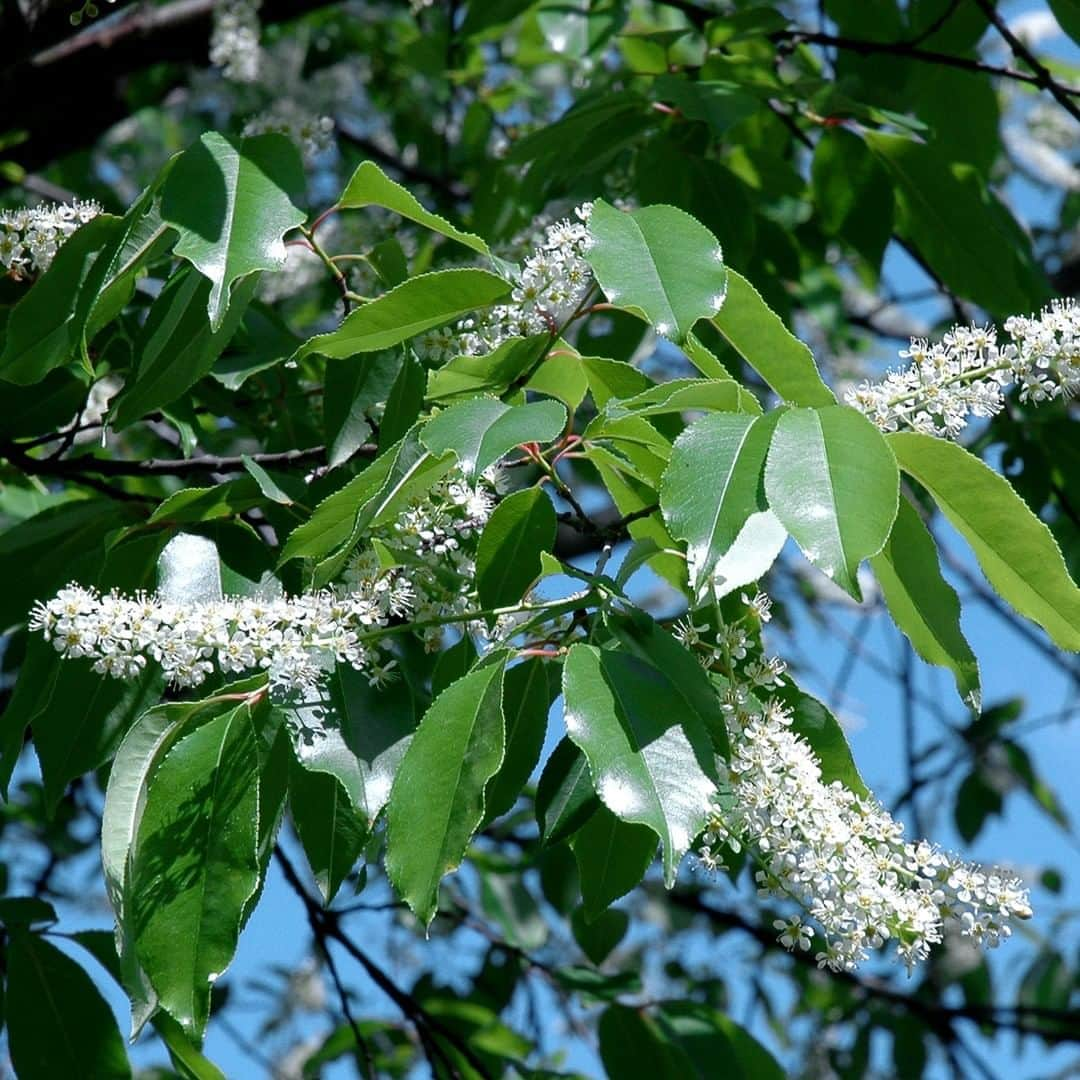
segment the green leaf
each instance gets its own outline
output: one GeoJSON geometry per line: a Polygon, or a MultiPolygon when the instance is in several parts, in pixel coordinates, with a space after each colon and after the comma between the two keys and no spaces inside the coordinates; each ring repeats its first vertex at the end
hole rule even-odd
{"type": "Polygon", "coordinates": [[[661,100],[672,102],[688,119],[706,122],[716,135],[723,135],[729,128],[757,112],[761,106],[760,99],[734,83],[715,80],[704,80],[692,81],[681,75],[663,74],[654,81],[655,92],[661,100]]]}
{"type": "Polygon", "coordinates": [[[27,927],[42,923],[50,924],[58,922],[58,916],[51,904],[35,896],[6,896],[0,899],[0,924],[9,930],[21,927],[27,927]]]}
{"type": "Polygon", "coordinates": [[[610,398],[603,407],[603,419],[617,420],[630,416],[644,417],[697,410],[713,410],[760,415],[761,410],[755,398],[735,381],[727,377],[720,379],[676,379],[653,386],[629,398],[610,398]]]}
{"type": "Polygon", "coordinates": [[[862,599],[856,575],[860,561],[880,552],[886,542],[897,513],[899,493],[899,472],[894,457],[880,432],[862,414],[843,406],[830,406],[819,409],[791,409],[779,419],[768,454],[765,472],[765,491],[770,507],[810,561],[853,597],[862,599]]]}
{"type": "Polygon", "coordinates": [[[369,828],[388,800],[395,776],[415,730],[425,702],[418,699],[408,679],[395,680],[380,690],[371,686],[366,676],[347,665],[339,664],[317,686],[295,698],[274,705],[286,719],[298,763],[310,772],[330,775],[338,781],[369,828]]]}
{"type": "Polygon", "coordinates": [[[1049,6],[1061,28],[1071,37],[1074,42],[1080,42],[1080,4],[1075,0],[1049,0],[1049,6]]]}
{"type": "Polygon", "coordinates": [[[981,708],[981,687],[977,660],[962,632],[960,622],[961,607],[957,594],[941,574],[935,542],[918,513],[905,498],[901,498],[898,515],[887,543],[881,553],[870,560],[892,618],[924,661],[952,670],[960,698],[976,712],[981,708]]]}
{"type": "Polygon", "coordinates": [[[699,1077],[703,1080],[719,1075],[732,1080],[784,1080],[785,1073],[770,1053],[744,1029],[727,1016],[703,1003],[682,1000],[663,1002],[657,1010],[656,1021],[659,1028],[689,1059],[693,1068],[683,1076],[699,1077]]]}
{"type": "Polygon", "coordinates": [[[96,1080],[130,1080],[131,1069],[113,1013],[83,968],[41,937],[21,930],[10,935],[7,951],[7,1000],[6,1017],[10,1058],[16,1074],[22,1080],[55,1080],[59,1077],[93,1076],[96,1080]]]}
{"type": "Polygon", "coordinates": [[[416,421],[423,407],[426,384],[426,371],[411,350],[407,350],[400,362],[397,374],[387,398],[379,432],[379,447],[381,452],[403,438],[416,421]]]}
{"type": "Polygon", "coordinates": [[[324,383],[323,417],[328,463],[332,469],[347,461],[367,440],[372,430],[367,415],[374,405],[387,402],[401,366],[399,351],[388,351],[365,357],[361,362],[344,359],[327,361],[324,383]]]}
{"type": "Polygon", "coordinates": [[[636,824],[620,819],[602,803],[572,837],[571,844],[577,863],[585,917],[590,922],[600,917],[610,904],[636,887],[642,880],[656,853],[657,842],[654,830],[642,824],[636,824]]]}
{"type": "Polygon", "coordinates": [[[595,790],[607,807],[623,820],[649,826],[663,842],[666,884],[673,884],[680,859],[704,827],[718,780],[709,731],[693,700],[684,694],[675,674],[661,670],[629,651],[603,650],[580,643],[572,647],[565,662],[563,686],[567,732],[587,756],[595,790]]]}
{"type": "Polygon", "coordinates": [[[87,397],[87,386],[68,369],[54,369],[39,382],[25,386],[0,381],[0,394],[4,403],[4,409],[0,416],[0,438],[7,439],[20,438],[54,432],[66,425],[83,405],[87,397]]]}
{"type": "Polygon", "coordinates": [[[481,269],[462,268],[435,271],[412,278],[351,312],[336,330],[309,339],[294,353],[294,360],[315,353],[333,358],[343,358],[391,347],[428,330],[459,318],[477,309],[489,306],[505,298],[510,291],[510,285],[501,277],[481,269]]]}
{"type": "Polygon", "coordinates": [[[368,837],[366,822],[359,816],[341,782],[329,773],[311,771],[294,760],[290,769],[289,788],[289,803],[293,825],[302,844],[317,885],[325,903],[330,903],[360,855],[368,837]]]}
{"type": "Polygon", "coordinates": [[[242,477],[209,487],[193,487],[183,488],[167,498],[156,508],[149,519],[150,523],[166,522],[179,524],[214,520],[219,518],[237,516],[266,501],[253,477],[242,477]]]}
{"type": "Polygon", "coordinates": [[[338,205],[341,209],[354,209],[374,205],[383,207],[462,245],[482,255],[490,256],[491,252],[484,240],[477,235],[459,230],[443,218],[425,209],[419,201],[405,188],[388,178],[378,166],[370,161],[364,161],[358,166],[345,188],[338,205]]]}
{"type": "Polygon", "coordinates": [[[0,596],[0,630],[24,623],[35,600],[45,600],[72,580],[73,569],[81,558],[94,554],[104,558],[106,537],[114,530],[133,523],[139,519],[139,514],[109,499],[96,498],[75,500],[48,508],[0,533],[0,567],[5,583],[0,596]]]}
{"type": "Polygon", "coordinates": [[[571,918],[572,933],[579,946],[594,965],[602,965],[605,960],[624,938],[629,927],[630,919],[626,912],[619,910],[604,910],[591,921],[586,917],[583,905],[574,911],[571,918]]]}
{"type": "Polygon", "coordinates": [[[157,995],[159,1003],[195,1041],[201,1039],[208,1018],[211,986],[232,960],[246,904],[259,887],[259,762],[252,707],[246,702],[204,722],[180,736],[149,777],[130,866],[130,885],[122,917],[133,935],[137,957],[157,995]]]}
{"type": "Polygon", "coordinates": [[[512,406],[492,398],[475,398],[451,406],[438,414],[421,431],[420,440],[432,453],[441,454],[453,450],[467,478],[477,476],[517,445],[528,442],[546,443],[554,440],[562,433],[567,419],[566,409],[559,401],[547,400],[512,406]]]}
{"type": "Polygon", "coordinates": [[[535,803],[536,816],[543,844],[553,844],[575,833],[600,807],[592,783],[587,760],[581,749],[566,735],[560,740],[546,763],[539,779],[535,803]]]}
{"type": "Polygon", "coordinates": [[[623,212],[598,199],[588,222],[592,242],[585,254],[609,302],[640,315],[662,335],[680,343],[684,341],[698,319],[713,316],[722,308],[727,290],[727,276],[719,244],[711,232],[683,210],[663,205],[645,207],[633,212],[623,212]]]}
{"type": "Polygon", "coordinates": [[[76,346],[75,310],[80,291],[88,277],[95,258],[122,230],[121,218],[102,214],[81,226],[62,244],[48,269],[13,308],[4,329],[4,346],[0,358],[0,378],[12,383],[29,384],[40,381],[51,370],[74,359],[76,346]]]}
{"type": "Polygon", "coordinates": [[[305,188],[303,168],[296,147],[288,137],[274,133],[238,140],[208,131],[176,160],[162,190],[162,218],[179,232],[174,253],[189,260],[211,283],[205,302],[212,331],[222,327],[234,282],[260,270],[274,270],[285,266],[284,234],[303,223],[306,215],[293,202],[305,188]]]}
{"type": "Polygon", "coordinates": [[[481,883],[481,902],[485,915],[497,925],[504,939],[514,947],[528,951],[533,951],[542,947],[548,939],[548,927],[535,899],[517,875],[487,873],[483,875],[481,883]]]}
{"type": "Polygon", "coordinates": [[[98,254],[78,294],[72,319],[72,341],[78,348],[85,363],[90,364],[88,345],[98,331],[121,311],[133,293],[137,278],[146,264],[166,251],[176,236],[161,217],[159,207],[156,203],[158,190],[171,168],[171,160],[125,213],[120,224],[98,254]]]}
{"type": "Polygon", "coordinates": [[[412,429],[396,447],[385,452],[343,488],[324,499],[316,508],[309,520],[295,529],[289,536],[279,560],[280,565],[296,557],[321,558],[336,550],[346,555],[356,543],[362,530],[395,516],[410,499],[429,489],[451,468],[452,457],[435,457],[422,447],[417,429],[412,429]]]}
{"type": "Polygon", "coordinates": [[[484,818],[484,788],[503,762],[505,729],[501,700],[505,658],[484,664],[450,686],[433,703],[420,724],[397,773],[388,803],[386,871],[396,890],[425,926],[430,923],[437,909],[439,881],[460,864],[470,840],[484,818]]]}
{"type": "MultiPolygon", "coordinates": [[[[624,1077],[646,1076],[654,1080],[684,1080],[695,1073],[685,1055],[667,1039],[651,1018],[642,1010],[615,1003],[608,1006],[600,1018],[598,1027],[600,1056],[607,1076],[613,1080],[624,1077]]],[[[713,1074],[727,1076],[726,1072],[713,1074]]]]}
{"type": "Polygon", "coordinates": [[[739,274],[729,268],[727,298],[723,308],[713,319],[714,326],[743,358],[784,401],[803,406],[827,406],[835,403],[836,397],[821,378],[810,349],[787,329],[780,318],[766,304],[753,285],[739,274]]]}
{"type": "Polygon", "coordinates": [[[757,418],[745,414],[719,413],[705,416],[688,427],[674,443],[669,465],[661,480],[659,492],[661,510],[672,537],[686,542],[690,579],[696,595],[702,595],[715,572],[719,560],[728,553],[751,516],[768,512],[762,484],[766,457],[779,416],[776,412],[757,418]]]}
{"type": "Polygon", "coordinates": [[[485,819],[490,821],[510,811],[521,794],[540,757],[545,739],[550,708],[559,688],[547,661],[534,657],[507,670],[503,681],[503,710],[506,726],[504,758],[497,773],[488,783],[485,795],[485,819]]]}
{"type": "Polygon", "coordinates": [[[890,171],[897,185],[900,234],[912,243],[929,265],[953,291],[1000,315],[1035,309],[1049,297],[1049,286],[1031,256],[1029,242],[1007,210],[985,186],[973,167],[948,160],[940,145],[918,142],[902,136],[867,130],[864,136],[869,146],[890,171]]]}
{"type": "Polygon", "coordinates": [[[971,546],[984,574],[997,593],[1018,612],[1042,627],[1059,647],[1080,652],[1080,590],[1070,577],[1060,550],[1048,527],[1033,514],[1006,479],[957,444],[917,433],[904,432],[887,436],[902,469],[926,488],[949,521],[971,546]]]}
{"type": "Polygon", "coordinates": [[[485,608],[509,606],[520,601],[529,587],[541,575],[541,553],[552,549],[557,531],[556,513],[550,499],[543,489],[532,487],[507,496],[494,510],[480,537],[476,558],[476,584],[480,605],[485,608]]]}
{"type": "Polygon", "coordinates": [[[513,337],[504,340],[494,351],[482,356],[455,356],[439,368],[430,372],[428,379],[427,396],[430,401],[442,403],[461,397],[470,397],[479,394],[499,395],[505,392],[515,380],[534,367],[551,340],[548,334],[542,334],[525,338],[513,337]]]}
{"type": "Polygon", "coordinates": [[[251,276],[235,289],[228,314],[214,326],[206,320],[205,308],[211,285],[199,274],[186,269],[172,277],[155,300],[135,342],[135,372],[112,407],[112,422],[118,429],[133,423],[146,413],[173,402],[209,372],[235,333],[254,294],[259,278],[251,276]]]}

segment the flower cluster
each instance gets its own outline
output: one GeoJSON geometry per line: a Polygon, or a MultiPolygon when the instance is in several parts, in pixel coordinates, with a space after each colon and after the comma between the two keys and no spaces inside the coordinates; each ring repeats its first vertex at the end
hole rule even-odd
{"type": "Polygon", "coordinates": [[[847,403],[862,411],[884,431],[894,431],[903,423],[920,432],[952,438],[964,428],[970,416],[990,417],[1002,409],[1005,389],[1015,382],[1020,388],[1020,400],[1039,403],[1080,392],[1080,307],[1071,299],[1055,301],[1035,317],[1011,316],[1004,325],[1010,341],[1002,344],[994,327],[953,327],[938,344],[914,338],[910,348],[899,353],[911,363],[905,370],[891,372],[879,383],[865,382],[845,395],[847,403]]]}
{"type": "Polygon", "coordinates": [[[209,57],[212,64],[221,69],[226,78],[242,83],[255,83],[259,76],[261,57],[260,47],[261,27],[258,12],[262,0],[217,0],[213,13],[209,57]]]}
{"type": "Polygon", "coordinates": [[[592,206],[587,202],[574,210],[576,220],[564,219],[547,226],[536,249],[526,258],[512,293],[511,303],[495,306],[481,315],[463,320],[454,328],[430,331],[417,338],[417,349],[422,357],[439,363],[458,355],[483,355],[495,350],[505,339],[559,331],[584,300],[592,284],[591,269],[583,256],[589,241],[587,225],[592,206]]]}
{"type": "Polygon", "coordinates": [[[245,137],[274,132],[286,135],[299,146],[305,159],[312,159],[329,148],[333,143],[334,122],[331,117],[313,113],[292,99],[286,98],[248,120],[242,132],[245,137]]]}
{"type": "Polygon", "coordinates": [[[374,686],[394,676],[395,659],[385,646],[386,630],[393,620],[409,619],[429,649],[440,647],[444,625],[467,613],[475,599],[471,592],[474,569],[470,542],[487,521],[494,504],[490,478],[474,488],[453,475],[391,523],[371,533],[394,557],[386,567],[372,546],[357,555],[337,587],[287,598],[237,597],[176,604],[157,596],[106,594],[72,584],[33,610],[29,627],[42,633],[64,657],[88,657],[96,672],[123,679],[137,678],[150,660],[160,665],[166,677],[178,687],[198,686],[216,669],[227,675],[265,668],[273,688],[292,690],[312,686],[331,662],[346,663],[365,673],[374,686]]]}
{"type": "Polygon", "coordinates": [[[102,212],[102,206],[93,200],[84,201],[76,200],[70,204],[53,204],[10,211],[0,211],[0,266],[20,277],[47,270],[61,245],[75,230],[102,212]]]}
{"type": "Polygon", "coordinates": [[[808,743],[791,729],[792,711],[775,698],[761,708],[745,685],[733,681],[723,694],[732,752],[727,772],[730,790],[713,808],[700,856],[706,867],[720,867],[724,852],[748,849],[758,866],[755,876],[760,896],[794,900],[808,916],[776,921],[780,942],[790,949],[815,950],[817,965],[838,971],[853,969],[875,949],[895,940],[899,958],[911,971],[950,926],[980,945],[993,947],[1010,936],[1013,921],[1031,917],[1027,892],[1018,878],[959,861],[928,842],[905,842],[902,825],[869,796],[862,797],[836,781],[825,784],[818,761],[808,743]]]}

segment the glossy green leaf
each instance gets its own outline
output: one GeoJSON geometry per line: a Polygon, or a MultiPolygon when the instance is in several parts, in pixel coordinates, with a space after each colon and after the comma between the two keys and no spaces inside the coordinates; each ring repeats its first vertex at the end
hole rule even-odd
{"type": "Polygon", "coordinates": [[[235,333],[254,294],[258,281],[257,275],[250,276],[234,290],[228,313],[214,327],[207,321],[205,309],[210,287],[208,281],[194,271],[184,270],[172,277],[155,301],[135,343],[135,372],[113,405],[112,422],[118,427],[125,427],[147,413],[174,401],[209,372],[235,333]]]}
{"type": "Polygon", "coordinates": [[[601,803],[574,835],[570,841],[577,864],[586,921],[598,919],[611,903],[628,893],[640,883],[653,860],[657,847],[656,833],[647,826],[623,820],[601,803]]]}
{"type": "Polygon", "coordinates": [[[50,266],[13,309],[4,328],[4,346],[0,358],[0,378],[12,383],[29,384],[39,381],[53,369],[74,359],[76,346],[74,323],[75,308],[79,293],[98,254],[121,230],[121,219],[110,215],[99,215],[78,229],[61,246],[50,266]]]}
{"type": "Polygon", "coordinates": [[[563,686],[567,732],[588,758],[594,787],[602,802],[622,820],[649,826],[663,842],[666,883],[673,884],[679,862],[705,824],[718,781],[709,731],[693,700],[684,695],[671,672],[662,670],[630,651],[602,650],[578,643],[572,647],[565,662],[563,686]]]}
{"type": "Polygon", "coordinates": [[[492,398],[475,398],[449,407],[432,419],[421,431],[420,440],[432,453],[441,454],[453,451],[465,475],[471,478],[481,473],[517,445],[528,442],[548,443],[562,434],[567,418],[566,408],[559,402],[549,400],[511,406],[492,398]]]}
{"type": "Polygon", "coordinates": [[[956,443],[906,431],[887,436],[902,469],[928,490],[948,520],[971,546],[989,583],[1014,609],[1043,628],[1056,644],[1071,651],[1080,651],[1080,589],[1070,577],[1059,548],[1049,529],[1037,518],[1004,478],[956,443]]]}
{"type": "Polygon", "coordinates": [[[724,412],[760,414],[760,407],[752,394],[730,378],[717,379],[675,379],[651,387],[629,398],[615,398],[607,400],[603,412],[604,417],[615,420],[630,416],[643,417],[700,410],[715,410],[724,412]]]}
{"type": "Polygon", "coordinates": [[[54,1080],[58,1077],[94,1076],[95,1080],[131,1080],[131,1069],[113,1013],[83,968],[53,945],[38,936],[22,930],[11,935],[6,952],[7,990],[6,1020],[10,1057],[16,1075],[23,1080],[54,1080]]]}
{"type": "Polygon", "coordinates": [[[340,663],[315,687],[274,706],[285,716],[298,762],[308,771],[329,775],[339,782],[367,826],[372,826],[390,795],[392,783],[426,704],[406,678],[395,680],[381,689],[371,686],[366,676],[340,663]]]}
{"type": "Polygon", "coordinates": [[[830,406],[819,409],[791,409],[779,419],[768,454],[765,472],[765,491],[769,506],[812,563],[857,600],[862,598],[856,575],[860,561],[878,553],[887,541],[898,508],[899,474],[895,458],[880,432],[862,414],[844,406],[830,406]]]}
{"type": "Polygon", "coordinates": [[[158,1003],[195,1039],[200,1041],[208,1018],[211,986],[233,959],[245,907],[259,886],[258,829],[258,751],[251,707],[246,702],[203,723],[176,741],[149,777],[131,861],[130,884],[123,917],[133,933],[137,957],[157,995],[158,1003]]]}
{"type": "Polygon", "coordinates": [[[729,268],[727,298],[723,308],[712,320],[716,328],[744,359],[784,401],[803,406],[827,406],[835,403],[835,396],[821,378],[810,349],[790,332],[779,317],[769,308],[752,284],[739,274],[729,268]]]}
{"type": "Polygon", "coordinates": [[[981,687],[977,660],[963,634],[960,624],[961,605],[955,591],[941,574],[935,542],[913,506],[903,497],[889,540],[880,554],[870,560],[892,618],[924,660],[952,671],[960,698],[976,712],[981,708],[981,687]]]}
{"type": "Polygon", "coordinates": [[[433,703],[420,724],[397,773],[388,803],[386,872],[397,891],[425,926],[430,923],[438,907],[438,886],[444,875],[459,866],[471,838],[484,818],[484,788],[503,762],[505,730],[501,699],[505,659],[498,659],[474,670],[447,688],[433,703]]]}
{"type": "Polygon", "coordinates": [[[445,402],[478,394],[503,394],[515,380],[534,367],[550,341],[549,334],[526,337],[512,337],[505,340],[493,351],[483,356],[455,356],[428,375],[427,398],[434,402],[445,402]]]}
{"type": "Polygon", "coordinates": [[[425,227],[482,255],[491,255],[490,249],[483,239],[477,235],[459,230],[444,218],[429,211],[405,188],[388,178],[374,162],[364,161],[356,169],[345,188],[338,204],[342,209],[355,209],[373,205],[382,207],[425,227]]]}
{"type": "Polygon", "coordinates": [[[303,344],[294,355],[296,359],[315,353],[332,358],[342,358],[391,347],[432,328],[437,327],[504,299],[510,291],[510,285],[502,278],[486,270],[465,268],[433,271],[413,278],[351,312],[336,330],[313,337],[303,344]]]}
{"type": "Polygon", "coordinates": [[[544,844],[553,844],[575,833],[601,807],[593,787],[587,759],[578,746],[567,736],[560,740],[546,763],[539,780],[535,803],[535,812],[544,844]]]}
{"type": "Polygon", "coordinates": [[[529,587],[541,574],[541,553],[552,549],[557,531],[556,514],[551,500],[543,489],[532,487],[512,494],[498,504],[484,528],[478,545],[476,559],[476,584],[480,605],[485,608],[507,606],[520,602],[529,587]]]}
{"type": "Polygon", "coordinates": [[[662,205],[645,207],[632,212],[623,212],[598,199],[588,222],[592,242],[585,254],[608,301],[640,315],[654,326],[658,333],[677,342],[684,341],[698,319],[714,316],[724,303],[728,282],[720,246],[713,234],[685,211],[662,205]]]}
{"type": "Polygon", "coordinates": [[[294,203],[306,186],[298,149],[288,137],[275,133],[237,140],[208,131],[176,160],[162,190],[162,219],[178,231],[175,253],[191,262],[211,283],[205,301],[212,331],[222,327],[234,282],[261,270],[274,270],[285,266],[284,234],[303,223],[306,215],[294,203]]]}
{"type": "Polygon", "coordinates": [[[396,349],[364,357],[360,362],[347,359],[327,360],[324,387],[323,418],[328,463],[333,468],[347,461],[368,439],[372,431],[368,416],[374,405],[387,402],[401,366],[401,357],[396,349]]]}
{"type": "Polygon", "coordinates": [[[289,803],[292,822],[303,847],[316,882],[325,903],[329,904],[361,854],[368,835],[366,823],[354,808],[342,783],[330,773],[311,771],[294,760],[290,769],[289,786],[289,803]]]}
{"type": "Polygon", "coordinates": [[[717,413],[703,417],[688,427],[673,445],[670,463],[662,478],[659,493],[661,510],[672,537],[687,543],[687,555],[691,584],[700,595],[715,572],[718,561],[730,550],[750,517],[769,510],[764,495],[763,476],[766,457],[779,414],[758,417],[737,413],[717,413]]]}
{"type": "Polygon", "coordinates": [[[557,669],[547,661],[535,657],[507,669],[503,683],[503,707],[506,729],[504,757],[497,773],[488,783],[485,795],[485,817],[490,821],[510,811],[521,794],[539,760],[547,731],[548,716],[552,702],[559,691],[557,669]]]}
{"type": "Polygon", "coordinates": [[[412,352],[407,350],[400,361],[395,379],[385,402],[385,409],[380,423],[378,444],[381,452],[403,438],[416,421],[423,407],[426,384],[426,372],[423,366],[412,352]]]}

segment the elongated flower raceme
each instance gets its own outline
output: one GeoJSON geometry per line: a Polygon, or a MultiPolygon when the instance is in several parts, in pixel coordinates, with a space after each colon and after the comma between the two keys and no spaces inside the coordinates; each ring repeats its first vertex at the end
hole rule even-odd
{"type": "Polygon", "coordinates": [[[824,783],[817,758],[806,741],[791,730],[792,712],[775,698],[761,709],[744,686],[730,685],[724,699],[731,745],[730,794],[714,807],[699,857],[708,868],[720,866],[724,851],[747,849],[757,865],[755,877],[761,897],[793,900],[804,914],[776,922],[781,943],[790,949],[814,950],[818,966],[849,971],[887,942],[896,942],[895,955],[911,970],[952,927],[979,945],[994,947],[1010,936],[1014,921],[1031,917],[1028,895],[1019,878],[959,861],[928,842],[905,842],[902,828],[875,799],[860,797],[838,782],[824,783]]]}
{"type": "Polygon", "coordinates": [[[49,204],[36,207],[6,211],[0,211],[0,266],[19,277],[42,272],[48,268],[60,247],[78,228],[101,213],[102,206],[94,201],[76,200],[69,204],[49,204]]]}
{"type": "Polygon", "coordinates": [[[124,679],[137,678],[150,660],[159,664],[167,678],[180,688],[200,685],[216,668],[226,674],[265,668],[274,687],[287,690],[312,686],[329,662],[348,663],[377,685],[394,676],[394,659],[377,632],[403,617],[421,625],[417,632],[428,649],[440,647],[444,623],[474,608],[472,543],[494,506],[492,476],[473,488],[458,478],[447,479],[388,526],[371,534],[399,556],[402,564],[383,569],[372,547],[357,555],[336,587],[292,597],[236,597],[179,603],[148,594],[131,597],[70,585],[32,611],[29,627],[42,633],[64,657],[89,659],[98,673],[124,679]]]}
{"type": "Polygon", "coordinates": [[[1013,316],[1006,321],[1004,328],[1009,340],[1003,343],[993,327],[954,327],[936,344],[917,338],[899,355],[912,361],[906,369],[889,373],[880,383],[867,382],[845,394],[847,403],[859,409],[885,431],[893,431],[904,425],[924,433],[954,438],[966,425],[970,417],[991,417],[1003,408],[1005,390],[1016,383],[1021,401],[1039,403],[1080,393],[1080,307],[1071,299],[1055,301],[1035,317],[1013,316]]]}

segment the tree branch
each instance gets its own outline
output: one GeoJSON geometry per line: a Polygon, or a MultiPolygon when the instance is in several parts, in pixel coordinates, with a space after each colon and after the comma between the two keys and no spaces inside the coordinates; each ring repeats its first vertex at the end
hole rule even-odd
{"type": "MultiPolygon", "coordinates": [[[[1080,120],[1080,108],[1071,98],[1080,97],[1080,88],[1066,87],[1055,81],[1049,72],[1038,63],[1018,40],[1014,38],[1027,55],[1022,58],[1031,65],[1035,73],[1029,73],[1018,69],[991,64],[967,57],[921,48],[904,41],[878,41],[800,30],[780,30],[768,35],[776,43],[813,44],[832,47],[865,55],[888,55],[1019,81],[1047,90],[1076,118],[1080,120]]],[[[976,0],[986,10],[992,10],[987,0],[976,0]]],[[[1013,47],[1014,55],[1020,58],[1022,54],[1013,47]]]]}
{"type": "MultiPolygon", "coordinates": [[[[243,472],[246,460],[267,467],[288,468],[325,459],[325,446],[318,446],[300,450],[239,456],[221,456],[207,455],[185,459],[156,459],[136,460],[110,459],[85,456],[56,460],[35,458],[25,453],[16,443],[0,444],[0,456],[28,475],[36,475],[85,481],[81,479],[85,474],[116,477],[177,476],[221,472],[243,472]]],[[[374,444],[365,444],[356,453],[371,457],[376,451],[374,444]]]]}

